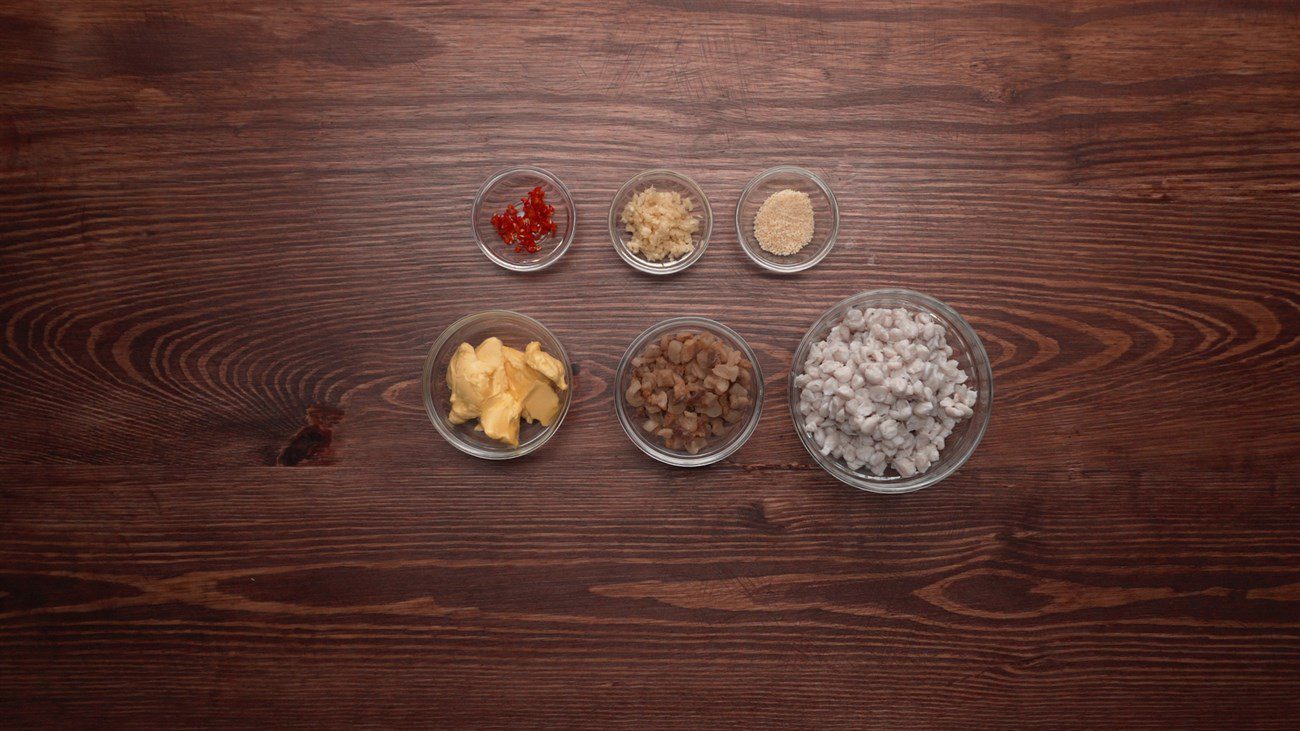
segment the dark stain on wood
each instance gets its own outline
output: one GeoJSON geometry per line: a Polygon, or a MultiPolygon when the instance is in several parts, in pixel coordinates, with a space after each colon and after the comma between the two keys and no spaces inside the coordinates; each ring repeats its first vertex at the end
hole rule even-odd
{"type": "Polygon", "coordinates": [[[307,460],[319,460],[330,456],[334,429],[342,419],[344,413],[336,408],[314,404],[307,411],[307,424],[294,434],[287,445],[283,448],[277,457],[276,464],[282,466],[295,466],[307,460]]]}

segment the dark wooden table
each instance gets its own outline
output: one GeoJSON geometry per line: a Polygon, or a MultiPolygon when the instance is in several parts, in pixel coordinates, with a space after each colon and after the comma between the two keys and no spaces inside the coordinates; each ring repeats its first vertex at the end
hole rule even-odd
{"type": "Polygon", "coordinates": [[[0,7],[0,725],[8,727],[458,727],[1295,728],[1300,700],[1300,6],[1287,2],[860,2],[448,3],[9,0],[0,7]],[[997,394],[987,439],[964,469],[935,488],[898,498],[855,492],[817,469],[795,439],[783,394],[793,349],[819,312],[853,292],[885,286],[911,287],[950,302],[973,322],[993,355],[997,394]],[[488,307],[514,308],[548,323],[580,364],[575,405],[557,438],[534,456],[503,464],[474,461],[441,441],[422,410],[419,375],[428,345],[457,316],[488,307]],[[695,471],[667,469],[638,453],[612,416],[611,373],[630,338],[661,317],[706,314],[737,328],[759,352],[769,388],[758,433],[725,463],[695,471]],[[558,267],[526,277],[492,266],[474,246],[466,224],[473,191],[495,168],[538,163],[570,183],[582,216],[575,245],[558,267]],[[742,185],[762,168],[797,163],[826,175],[842,202],[841,243],[817,269],[791,278],[763,274],[739,250],[731,214],[742,185]],[[612,252],[604,223],[612,193],[634,172],[667,165],[697,177],[719,216],[708,255],[682,276],[639,276],[612,252]],[[342,412],[325,454],[277,467],[314,408],[342,412]]]}

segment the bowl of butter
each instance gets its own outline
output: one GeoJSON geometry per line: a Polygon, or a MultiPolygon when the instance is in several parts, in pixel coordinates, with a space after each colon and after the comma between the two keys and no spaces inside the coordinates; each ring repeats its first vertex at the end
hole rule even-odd
{"type": "Polygon", "coordinates": [[[564,348],[554,334],[537,320],[513,311],[492,310],[465,316],[444,330],[431,348],[425,363],[422,380],[425,408],[436,430],[454,447],[477,458],[499,460],[520,457],[541,448],[558,430],[571,404],[573,387],[572,367],[564,348]]]}

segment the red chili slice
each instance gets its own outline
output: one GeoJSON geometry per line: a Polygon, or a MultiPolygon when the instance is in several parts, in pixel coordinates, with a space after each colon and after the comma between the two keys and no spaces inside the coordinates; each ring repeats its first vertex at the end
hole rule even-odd
{"type": "Polygon", "coordinates": [[[545,202],[545,191],[538,185],[520,200],[523,208],[522,213],[513,203],[508,205],[504,211],[493,216],[491,221],[498,234],[507,245],[513,245],[517,253],[536,253],[539,249],[538,236],[557,235],[557,225],[553,222],[554,207],[545,202]]]}

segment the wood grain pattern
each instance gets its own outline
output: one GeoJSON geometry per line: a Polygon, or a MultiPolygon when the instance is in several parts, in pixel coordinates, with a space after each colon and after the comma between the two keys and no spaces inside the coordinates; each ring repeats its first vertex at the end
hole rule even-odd
{"type": "Polygon", "coordinates": [[[1300,9],[1288,2],[728,2],[504,4],[334,0],[301,6],[239,2],[19,1],[0,4],[0,541],[0,711],[7,727],[462,727],[1291,728],[1300,712],[1300,129],[1300,9]],[[989,434],[968,465],[940,486],[900,499],[856,493],[818,471],[793,436],[783,393],[791,355],[808,324],[839,298],[881,285],[917,288],[952,303],[976,325],[993,357],[997,394],[989,434]],[[504,305],[547,322],[580,364],[575,402],[562,431],[543,451],[507,465],[473,461],[439,440],[423,413],[418,383],[423,354],[442,327],[468,312],[504,305]],[[759,432],[727,462],[699,471],[669,470],[642,457],[617,428],[608,385],[626,342],[658,318],[705,313],[738,329],[758,351],[770,385],[759,432]],[[492,170],[516,162],[544,165],[572,187],[581,216],[575,246],[553,270],[522,277],[491,266],[469,239],[466,214],[475,189],[492,170]],[[842,202],[841,240],[828,260],[797,278],[765,275],[737,245],[731,211],[750,175],[785,162],[826,175],[842,202]],[[705,258],[667,281],[637,275],[611,252],[604,226],[610,197],[636,171],[661,164],[693,175],[709,194],[719,224],[705,258]],[[328,453],[277,466],[314,408],[341,410],[328,453]]]}

